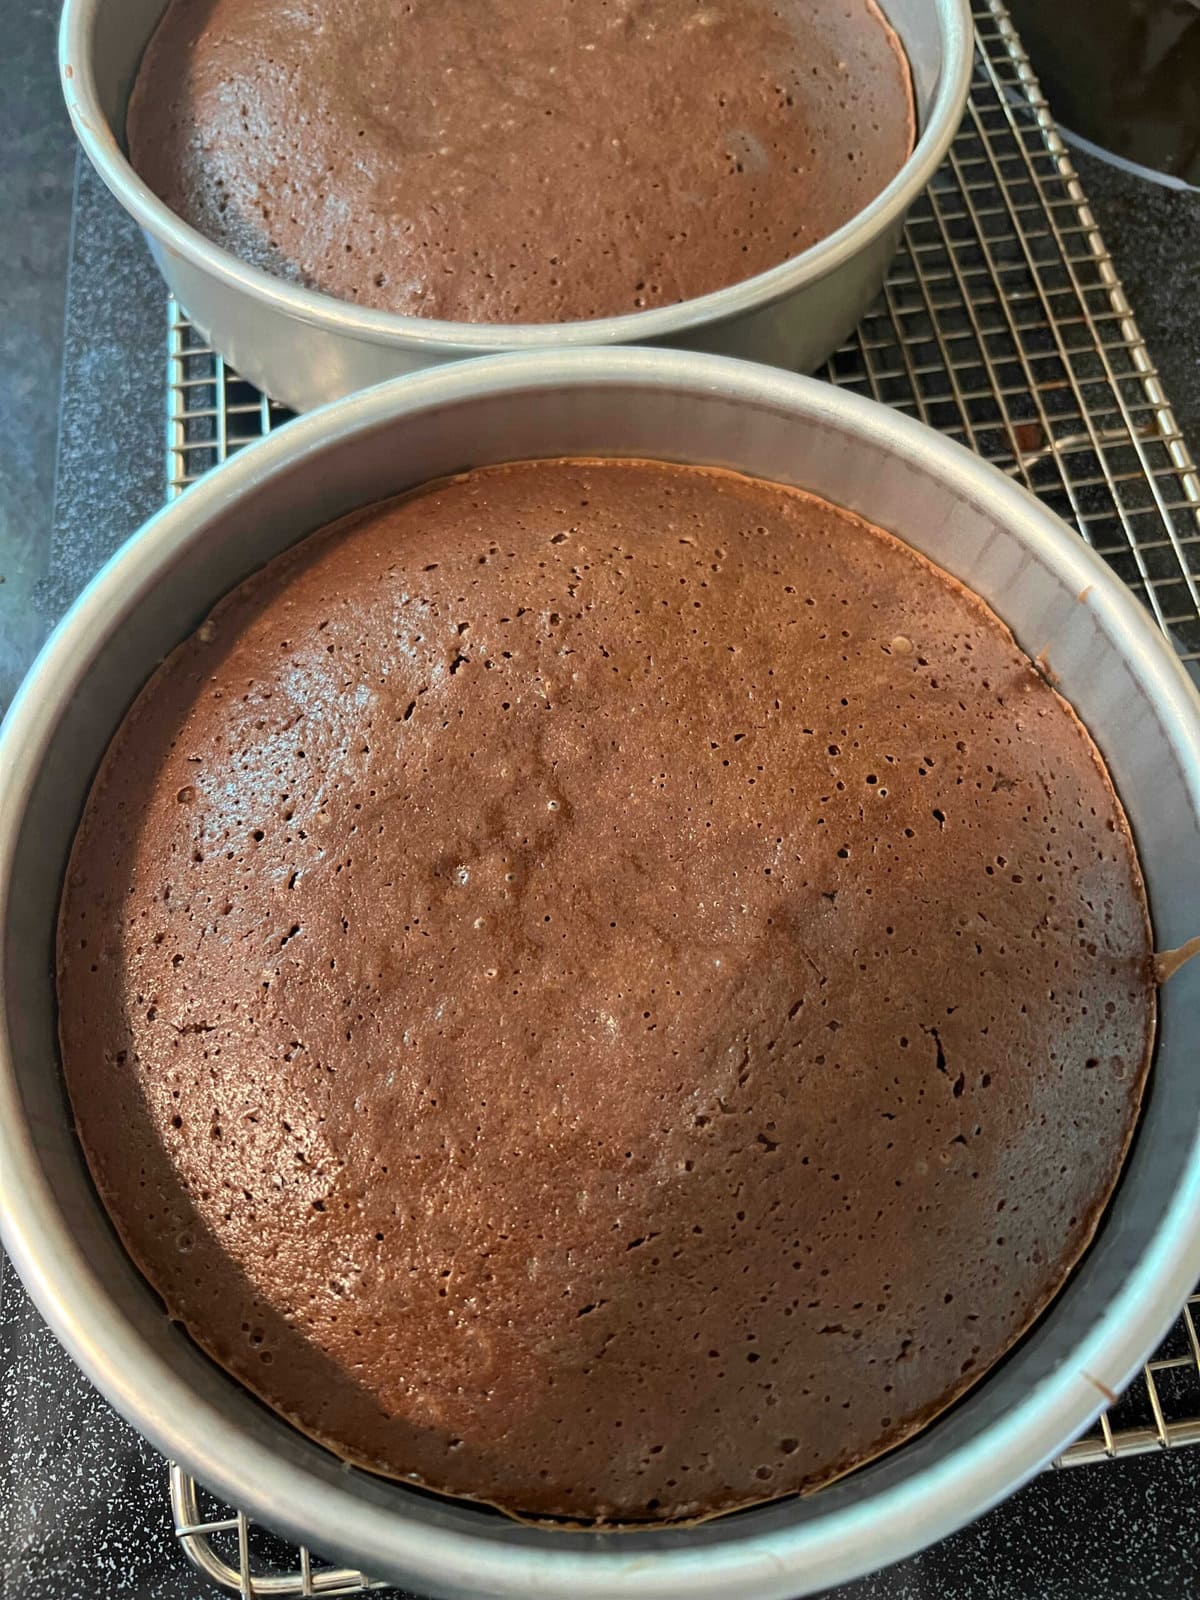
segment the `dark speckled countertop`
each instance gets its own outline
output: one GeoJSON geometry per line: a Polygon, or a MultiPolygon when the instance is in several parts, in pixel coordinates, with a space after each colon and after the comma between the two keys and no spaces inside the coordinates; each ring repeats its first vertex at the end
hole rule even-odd
{"type": "MultiPolygon", "coordinates": [[[[103,558],[161,501],[164,301],[158,280],[132,227],[86,168],[78,169],[55,79],[53,37],[57,7],[31,0],[0,0],[0,201],[0,704],[6,701],[46,630],[103,558]]],[[[171,1540],[163,1464],[76,1373],[5,1266],[0,1269],[0,1595],[5,1600],[197,1600],[212,1592],[187,1567],[171,1540]]],[[[838,1600],[1174,1600],[1200,1594],[1200,1449],[1045,1475],[978,1522],[927,1553],[836,1593],[838,1600]]],[[[1079,156],[1081,176],[1194,455],[1200,450],[1200,308],[1197,304],[1200,195],[1172,192],[1079,156]]]]}

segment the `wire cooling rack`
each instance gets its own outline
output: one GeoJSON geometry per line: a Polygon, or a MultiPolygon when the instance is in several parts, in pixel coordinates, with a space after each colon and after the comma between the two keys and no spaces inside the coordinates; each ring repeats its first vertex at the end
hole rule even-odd
{"type": "MultiPolygon", "coordinates": [[[[878,303],[824,370],[825,378],[908,412],[964,443],[1016,478],[1079,530],[1149,608],[1194,676],[1200,681],[1200,482],[1068,155],[1002,0],[975,0],[976,58],[970,107],[945,163],[908,218],[902,248],[878,303]]],[[[169,304],[167,484],[168,498],[290,416],[224,366],[172,300],[169,304]]],[[[305,1549],[287,1548],[171,1468],[171,1500],[177,1536],[193,1561],[214,1583],[244,1597],[361,1594],[378,1587],[360,1573],[324,1566],[305,1549]]],[[[1194,1295],[1154,1359],[1087,1436],[1071,1445],[1055,1466],[1068,1466],[1200,1443],[1200,1297],[1194,1295]]]]}

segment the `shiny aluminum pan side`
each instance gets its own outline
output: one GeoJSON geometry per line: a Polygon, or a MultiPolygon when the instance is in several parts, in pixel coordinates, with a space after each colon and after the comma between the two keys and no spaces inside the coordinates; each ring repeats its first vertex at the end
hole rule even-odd
{"type": "Polygon", "coordinates": [[[516,325],[455,323],[363,308],[267,275],[209,241],[168,209],[135,173],[123,153],[126,106],[141,56],[164,7],[164,0],[65,0],[59,35],[60,74],[67,106],[82,147],[106,184],[144,230],[156,264],[196,325],[243,376],[284,404],[301,411],[391,377],[454,359],[503,351],[622,344],[665,344],[734,355],[800,370],[814,369],[850,333],[882,285],[888,264],[897,247],[904,215],[934,174],[962,117],[972,68],[974,38],[968,0],[881,0],[909,56],[921,134],[916,148],[898,175],[869,206],[827,239],[779,266],[745,281],[677,305],[584,322],[516,325]]]}
{"type": "Polygon", "coordinates": [[[1200,1078],[1195,1058],[1200,1012],[1200,961],[1181,971],[1163,990],[1157,1057],[1135,1147],[1093,1247],[1053,1306],[1005,1362],[919,1437],[814,1496],[771,1504],[695,1528],[603,1535],[530,1528],[349,1469],[255,1401],[174,1327],[119,1245],[87,1176],[62,1089],[55,1035],[53,936],[60,886],[74,829],[100,756],[142,682],[228,588],[305,533],[358,506],[470,466],[539,455],[618,454],[720,465],[813,490],[896,532],[982,595],[1056,674],[1106,756],[1138,841],[1160,948],[1195,934],[1200,903],[1200,703],[1164,638],[1100,559],[1024,491],[961,448],[904,416],[818,382],[711,356],[647,350],[585,350],[464,362],[373,389],[287,425],[190,489],[122,547],[75,604],[36,662],[0,736],[0,1229],[18,1270],[47,1320],[94,1383],[159,1449],[266,1524],[379,1576],[437,1596],[596,1600],[791,1600],[897,1559],[955,1529],[1019,1486],[1090,1422],[1151,1351],[1200,1272],[1200,1078]]]}

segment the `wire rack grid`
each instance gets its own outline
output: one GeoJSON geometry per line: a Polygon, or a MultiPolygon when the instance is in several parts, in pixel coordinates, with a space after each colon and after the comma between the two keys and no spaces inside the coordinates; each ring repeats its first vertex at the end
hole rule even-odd
{"type": "MultiPolygon", "coordinates": [[[[1024,484],[1079,531],[1145,603],[1194,677],[1200,682],[1200,482],[1096,223],[1003,1],[975,0],[976,60],[968,114],[945,162],[907,220],[902,246],[879,301],[821,375],[897,408],[956,438],[1024,484]]],[[[207,471],[289,418],[287,413],[229,370],[171,301],[168,331],[167,496],[172,499],[207,471]]],[[[188,1556],[213,1583],[243,1597],[361,1594],[380,1587],[358,1572],[324,1565],[306,1550],[283,1546],[237,1511],[212,1501],[185,1473],[171,1467],[171,1500],[176,1532],[188,1556]]],[[[1092,1432],[1066,1449],[1056,1468],[1200,1443],[1200,1291],[1188,1301],[1162,1348],[1092,1432]]]]}

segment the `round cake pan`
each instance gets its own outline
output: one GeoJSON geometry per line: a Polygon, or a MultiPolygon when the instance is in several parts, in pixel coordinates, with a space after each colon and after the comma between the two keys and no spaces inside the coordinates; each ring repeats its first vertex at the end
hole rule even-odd
{"type": "Polygon", "coordinates": [[[88,1177],[62,1086],[55,1035],[54,928],[65,863],[92,775],[121,718],[147,677],[229,588],[304,534],[358,507],[462,468],[535,456],[608,454],[718,465],[809,489],[895,532],[987,599],[1077,708],[1106,758],[1138,839],[1159,949],[1195,935],[1200,914],[1200,703],[1167,643],[1097,555],[1021,489],[959,447],[905,417],[815,381],[707,355],[635,350],[586,350],[465,362],[378,387],[291,423],[188,490],[118,551],[55,631],[14,704],[0,739],[0,1222],[6,1247],[46,1319],[94,1383],[160,1450],[263,1522],[367,1571],[429,1595],[594,1600],[791,1600],[899,1558],[973,1518],[1030,1477],[1091,1421],[1154,1347],[1200,1274],[1200,1079],[1194,1054],[1200,1021],[1200,961],[1184,968],[1164,987],[1156,1058],[1136,1143],[1093,1247],[1052,1307],[1006,1360],[918,1438],[813,1496],[774,1503],[694,1528],[604,1534],[532,1528],[347,1468],[258,1403],[191,1344],[125,1256],[88,1177]]]}
{"type": "Polygon", "coordinates": [[[155,262],[194,322],[240,373],[278,401],[301,411],[391,377],[455,359],[505,351],[622,344],[664,344],[756,359],[796,370],[813,370],[849,334],[879,290],[899,241],[904,215],[933,175],[961,120],[969,85],[974,45],[969,0],[881,0],[882,8],[904,44],[912,70],[920,134],[916,148],[898,175],[868,207],[830,237],[771,271],[699,298],[670,306],[585,322],[517,325],[454,323],[365,309],[269,276],[212,243],[170,211],[139,178],[124,155],[126,107],[142,54],[164,9],[164,0],[65,0],[59,38],[60,70],[67,107],[82,147],[106,184],[144,230],[155,262]]]}

